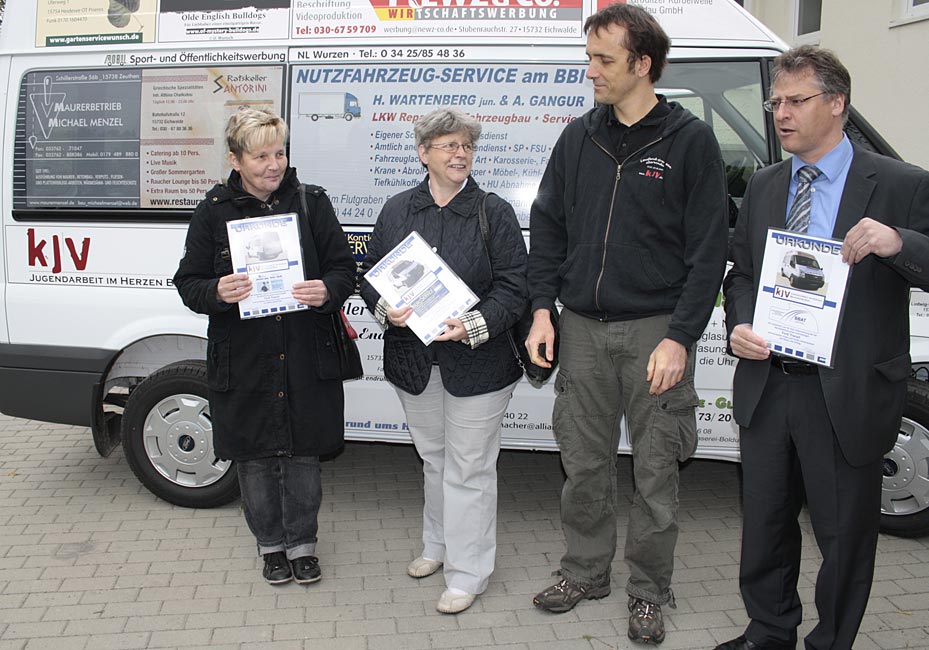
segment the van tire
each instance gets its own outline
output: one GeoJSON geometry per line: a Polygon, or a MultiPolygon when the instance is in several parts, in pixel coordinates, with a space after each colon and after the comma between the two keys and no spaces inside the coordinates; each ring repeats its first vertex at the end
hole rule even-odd
{"type": "Polygon", "coordinates": [[[907,401],[897,440],[893,449],[884,456],[883,474],[881,532],[895,536],[911,538],[929,535],[929,383],[910,378],[907,385],[907,401]]]}
{"type": "Polygon", "coordinates": [[[138,385],[130,394],[122,418],[122,446],[129,466],[144,486],[159,498],[176,505],[194,508],[211,508],[227,504],[239,496],[239,487],[234,462],[215,459],[209,406],[206,363],[202,361],[189,360],[170,364],[153,373],[138,385]]]}

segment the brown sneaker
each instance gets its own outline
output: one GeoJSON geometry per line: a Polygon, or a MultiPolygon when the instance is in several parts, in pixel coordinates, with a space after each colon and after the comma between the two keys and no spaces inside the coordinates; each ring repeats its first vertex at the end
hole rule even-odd
{"type": "Polygon", "coordinates": [[[647,644],[651,643],[656,644],[663,642],[665,635],[661,606],[635,597],[629,597],[628,608],[631,613],[629,618],[628,631],[628,636],[631,640],[641,643],[647,644]]]}
{"type": "MultiPolygon", "coordinates": [[[[540,609],[555,613],[561,613],[569,611],[580,601],[586,599],[599,599],[610,595],[610,585],[592,586],[581,586],[563,577],[559,582],[542,591],[533,598],[533,604],[540,609]]],[[[561,575],[557,571],[555,575],[561,575]]]]}

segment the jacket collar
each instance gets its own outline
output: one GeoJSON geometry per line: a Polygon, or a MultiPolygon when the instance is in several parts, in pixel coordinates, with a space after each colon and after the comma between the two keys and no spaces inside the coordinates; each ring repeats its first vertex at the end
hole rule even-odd
{"type": "MultiPolygon", "coordinates": [[[[476,203],[484,195],[473,178],[469,176],[465,187],[455,195],[452,199],[443,209],[449,211],[457,216],[466,217],[476,214],[476,203]]],[[[415,212],[437,207],[429,188],[429,175],[414,189],[411,199],[411,210],[415,212]]]]}
{"type": "MultiPolygon", "coordinates": [[[[233,169],[225,183],[217,185],[207,193],[207,197],[214,203],[221,203],[227,201],[260,201],[244,189],[240,174],[233,169]]],[[[289,166],[278,189],[272,194],[272,198],[281,201],[285,200],[297,191],[299,184],[295,168],[289,166]]]]}
{"type": "Polygon", "coordinates": [[[876,171],[873,160],[858,146],[853,143],[853,156],[842,194],[832,235],[836,239],[844,239],[849,230],[862,218],[870,200],[871,195],[876,185],[874,178],[876,171]]]}
{"type": "MultiPolygon", "coordinates": [[[[659,95],[659,103],[664,103],[670,109],[668,113],[659,117],[653,116],[655,121],[663,121],[663,126],[660,134],[662,138],[667,137],[677,131],[690,122],[699,119],[677,102],[668,102],[664,96],[659,95]]],[[[599,105],[582,117],[585,128],[589,136],[593,137],[602,132],[601,139],[606,138],[605,131],[608,121],[613,114],[611,105],[599,105]]],[[[651,113],[642,119],[652,123],[651,113]]]]}

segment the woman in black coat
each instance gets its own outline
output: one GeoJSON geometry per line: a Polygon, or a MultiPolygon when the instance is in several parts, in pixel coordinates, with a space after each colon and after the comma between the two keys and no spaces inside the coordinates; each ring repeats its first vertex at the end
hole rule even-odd
{"type": "Polygon", "coordinates": [[[294,169],[288,167],[285,144],[289,129],[282,119],[270,111],[243,108],[229,119],[225,134],[233,170],[225,184],[215,186],[195,210],[188,230],[185,252],[173,281],[186,305],[195,312],[209,315],[207,365],[214,444],[218,457],[236,461],[245,517],[264,559],[263,577],[271,584],[316,582],[321,576],[315,552],[321,496],[319,457],[339,450],[344,444],[343,390],[333,331],[333,317],[354,288],[355,262],[329,200],[321,188],[310,186],[303,193],[294,169]],[[258,318],[240,319],[238,304],[255,289],[247,274],[233,272],[226,222],[246,218],[297,212],[306,280],[293,284],[292,295],[303,308],[258,318]]]}
{"type": "Polygon", "coordinates": [[[468,608],[486,588],[495,563],[497,491],[496,464],[500,446],[500,426],[514,388],[521,375],[506,333],[523,312],[527,304],[526,273],[527,255],[522,233],[512,207],[498,196],[487,196],[470,176],[474,147],[482,129],[479,122],[456,110],[439,109],[421,118],[414,127],[418,154],[429,175],[419,186],[388,199],[381,211],[369,243],[363,269],[369,269],[415,229],[477,295],[481,301],[459,318],[446,320],[447,329],[427,347],[405,326],[412,310],[390,308],[369,283],[363,283],[361,293],[369,308],[384,326],[384,366],[386,379],[394,385],[405,411],[411,437],[423,461],[424,487],[423,552],[406,569],[411,577],[422,578],[444,566],[446,589],[436,605],[441,613],[457,613],[468,608]],[[479,211],[484,199],[489,227],[489,264],[479,225],[479,211]]]}

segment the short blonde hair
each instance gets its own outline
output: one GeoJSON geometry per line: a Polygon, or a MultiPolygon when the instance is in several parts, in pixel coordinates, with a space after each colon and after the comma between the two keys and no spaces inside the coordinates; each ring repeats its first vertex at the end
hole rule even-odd
{"type": "Polygon", "coordinates": [[[229,151],[237,157],[244,153],[251,152],[279,142],[286,142],[289,131],[288,126],[281,117],[271,110],[242,107],[230,117],[225,130],[225,137],[229,151]]]}

